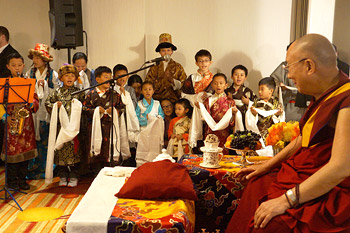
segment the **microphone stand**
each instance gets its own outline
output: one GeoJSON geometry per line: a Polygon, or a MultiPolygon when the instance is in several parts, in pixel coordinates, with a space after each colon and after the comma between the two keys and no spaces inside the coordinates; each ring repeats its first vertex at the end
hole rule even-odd
{"type": "Polygon", "coordinates": [[[116,165],[120,165],[123,163],[123,159],[121,153],[121,151],[119,151],[119,155],[118,162],[119,163],[115,164],[114,157],[114,149],[113,134],[114,126],[113,121],[114,117],[113,104],[113,94],[115,83],[115,81],[123,77],[130,75],[149,68],[156,65],[154,62],[153,64],[149,65],[128,73],[119,76],[106,81],[102,83],[97,84],[81,90],[71,93],[71,95],[76,95],[87,90],[89,90],[107,83],[110,83],[111,97],[110,103],[112,108],[111,114],[111,118],[112,122],[111,126],[110,155],[110,166],[113,167],[116,165]]]}

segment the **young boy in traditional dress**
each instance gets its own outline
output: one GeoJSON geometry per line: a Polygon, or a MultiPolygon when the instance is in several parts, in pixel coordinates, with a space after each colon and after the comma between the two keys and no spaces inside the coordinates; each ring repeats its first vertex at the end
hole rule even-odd
{"type": "MultiPolygon", "coordinates": [[[[48,96],[45,103],[46,109],[52,116],[53,112],[54,104],[57,103],[57,107],[61,112],[63,107],[66,110],[67,114],[70,119],[73,117],[72,114],[73,107],[72,105],[73,97],[81,102],[84,100],[84,92],[76,95],[71,95],[72,93],[80,90],[79,88],[74,86],[74,82],[78,79],[79,75],[78,71],[76,67],[72,65],[63,65],[59,70],[59,78],[62,83],[63,81],[63,87],[58,88],[48,96]]],[[[73,187],[77,186],[78,182],[78,163],[80,162],[79,145],[79,141],[77,136],[70,141],[64,143],[62,148],[55,151],[54,158],[54,163],[56,164],[57,174],[60,177],[59,186],[65,187],[63,186],[73,187]]],[[[79,132],[80,124],[80,115],[79,116],[79,123],[76,134],[80,133],[79,132]]],[[[57,120],[52,118],[50,123],[54,124],[53,120],[57,120]]],[[[62,126],[62,121],[59,125],[59,130],[62,126]]],[[[55,145],[50,145],[49,141],[49,147],[55,145]]],[[[49,133],[52,133],[51,128],[49,133]]],[[[80,112],[81,114],[81,106],[80,108],[80,112]]]]}
{"type": "Polygon", "coordinates": [[[247,80],[248,70],[245,66],[241,65],[237,65],[232,69],[231,74],[231,78],[233,82],[232,86],[227,89],[226,90],[227,95],[234,99],[237,108],[241,113],[244,120],[245,118],[245,114],[248,108],[249,102],[249,101],[253,101],[256,97],[252,90],[245,86],[244,83],[247,80]]]}
{"type": "Polygon", "coordinates": [[[128,85],[129,74],[127,76],[128,70],[126,66],[122,64],[117,64],[113,69],[113,78],[117,78],[119,76],[125,75],[126,75],[120,78],[119,78],[116,80],[117,86],[115,86],[115,87],[119,94],[123,94],[125,92],[123,91],[128,91],[130,95],[130,96],[135,109],[136,108],[137,102],[136,94],[134,88],[128,85]]]}
{"type": "MultiPolygon", "coordinates": [[[[28,104],[8,104],[7,109],[7,136],[5,135],[7,142],[7,151],[8,173],[8,188],[15,189],[29,190],[30,188],[26,181],[26,177],[28,172],[28,160],[35,158],[37,154],[35,135],[33,119],[32,113],[37,111],[39,105],[38,100],[35,94],[32,107],[28,104]]],[[[7,58],[7,69],[9,69],[11,73],[11,77],[23,77],[24,59],[19,53],[12,53],[7,58]]],[[[1,104],[1,110],[2,119],[5,120],[5,111],[1,104]]],[[[4,161],[5,157],[5,143],[1,157],[4,161]]]]}
{"type": "MultiPolygon", "coordinates": [[[[187,76],[183,68],[180,63],[175,62],[172,58],[168,61],[163,61],[156,65],[150,68],[146,76],[145,81],[153,82],[154,88],[154,100],[160,100],[166,98],[170,100],[173,104],[181,97],[180,89],[187,76]]],[[[176,46],[172,44],[172,39],[171,35],[167,33],[164,33],[159,36],[159,43],[156,48],[156,52],[158,52],[163,57],[166,55],[172,56],[173,52],[177,50],[176,46]]]]}
{"type": "Polygon", "coordinates": [[[177,117],[173,118],[170,123],[168,131],[169,145],[168,149],[168,153],[177,161],[184,154],[190,153],[188,141],[191,119],[190,120],[192,109],[190,102],[186,99],[179,99],[175,104],[175,113],[177,117]]]}
{"type": "MultiPolygon", "coordinates": [[[[93,118],[96,107],[97,109],[98,107],[101,118],[102,138],[101,150],[99,154],[95,154],[91,159],[92,168],[94,173],[96,174],[105,166],[107,166],[110,159],[110,138],[112,121],[111,116],[112,108],[110,104],[111,99],[113,95],[113,107],[117,109],[118,115],[125,109],[125,105],[122,103],[120,94],[116,93],[118,92],[110,89],[110,83],[108,82],[93,89],[87,94],[85,99],[83,103],[83,109],[87,114],[91,122],[93,118]]],[[[112,77],[112,73],[111,69],[105,66],[99,66],[95,71],[95,75],[97,83],[102,83],[111,79],[112,77]]],[[[114,115],[115,119],[119,116],[114,115]]],[[[88,128],[91,130],[91,127],[88,128]]]]}
{"type": "Polygon", "coordinates": [[[136,114],[139,120],[140,126],[141,126],[141,130],[145,128],[147,125],[149,118],[154,117],[161,116],[164,120],[164,113],[161,106],[159,101],[152,98],[154,91],[153,85],[150,81],[145,81],[142,85],[142,87],[141,87],[144,98],[138,102],[136,109],[136,114]]]}
{"type": "Polygon", "coordinates": [[[212,56],[208,50],[202,49],[196,53],[195,58],[195,64],[199,67],[196,73],[190,75],[185,81],[181,89],[182,93],[182,98],[187,98],[190,102],[193,107],[197,102],[202,102],[208,97],[207,93],[212,94],[212,90],[211,83],[213,78],[213,74],[211,73],[209,69],[212,62],[212,56]]]}
{"type": "MultiPolygon", "coordinates": [[[[226,95],[225,90],[228,87],[227,78],[224,73],[218,73],[214,75],[211,86],[214,90],[215,94],[209,97],[204,101],[204,105],[207,111],[211,116],[216,123],[222,120],[222,119],[228,110],[232,109],[232,115],[230,119],[227,119],[228,126],[223,129],[213,131],[207,124],[204,138],[209,134],[214,134],[218,137],[220,142],[218,146],[223,147],[225,142],[227,138],[230,134],[235,123],[234,118],[235,120],[235,115],[237,111],[234,100],[226,95]]],[[[224,153],[228,154],[228,151],[224,150],[224,153]]]]}
{"type": "Polygon", "coordinates": [[[282,106],[279,102],[277,98],[273,96],[274,91],[276,87],[275,80],[271,77],[267,77],[259,80],[259,91],[258,93],[260,98],[251,103],[248,110],[246,114],[246,125],[247,129],[252,130],[257,133],[261,134],[262,138],[265,138],[268,132],[268,128],[272,126],[274,123],[283,122],[284,120],[284,116],[282,106]],[[261,109],[262,111],[258,113],[261,109]],[[269,111],[274,110],[276,111],[269,111]]]}

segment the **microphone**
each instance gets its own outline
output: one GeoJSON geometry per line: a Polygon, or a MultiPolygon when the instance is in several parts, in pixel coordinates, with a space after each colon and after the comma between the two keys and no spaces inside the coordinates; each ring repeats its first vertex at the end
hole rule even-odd
{"type": "Polygon", "coordinates": [[[146,63],[150,63],[164,61],[169,61],[171,57],[169,56],[171,55],[164,55],[166,56],[156,58],[145,62],[146,63]]]}

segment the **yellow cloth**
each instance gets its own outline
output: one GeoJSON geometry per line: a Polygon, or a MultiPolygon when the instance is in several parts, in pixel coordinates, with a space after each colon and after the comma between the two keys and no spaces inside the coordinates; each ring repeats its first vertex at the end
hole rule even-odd
{"type": "MultiPolygon", "coordinates": [[[[232,162],[238,162],[241,158],[241,156],[236,156],[224,155],[224,158],[220,161],[219,165],[222,166],[218,169],[223,170],[230,172],[238,172],[241,168],[240,166],[232,164],[232,162]]],[[[248,160],[252,162],[257,162],[266,160],[271,159],[271,157],[261,156],[250,156],[252,157],[247,157],[248,160]]]]}
{"type": "Polygon", "coordinates": [[[125,199],[119,198],[117,204],[121,207],[137,207],[141,210],[138,214],[149,219],[157,219],[174,214],[180,211],[186,214],[193,227],[195,223],[195,212],[194,201],[186,200],[161,201],[147,200],[125,199]]]}

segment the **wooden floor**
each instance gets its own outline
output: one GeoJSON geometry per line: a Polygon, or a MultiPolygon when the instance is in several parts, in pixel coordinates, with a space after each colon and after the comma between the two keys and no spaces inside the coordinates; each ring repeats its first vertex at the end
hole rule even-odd
{"type": "MultiPolygon", "coordinates": [[[[29,180],[28,183],[31,187],[27,194],[17,193],[13,193],[14,197],[21,207],[24,210],[37,207],[55,207],[63,210],[64,214],[60,218],[48,221],[36,222],[28,222],[18,219],[17,216],[21,211],[13,200],[10,199],[6,201],[4,200],[5,192],[3,191],[0,192],[0,216],[0,232],[12,233],[13,232],[20,232],[25,233],[34,232],[53,233],[62,232],[61,228],[65,223],[86,192],[94,178],[81,178],[78,186],[74,188],[62,187],[58,187],[58,178],[55,178],[52,184],[45,184],[45,180],[29,180]]],[[[5,182],[5,176],[4,167],[0,167],[0,188],[3,189],[5,182]]]]}

